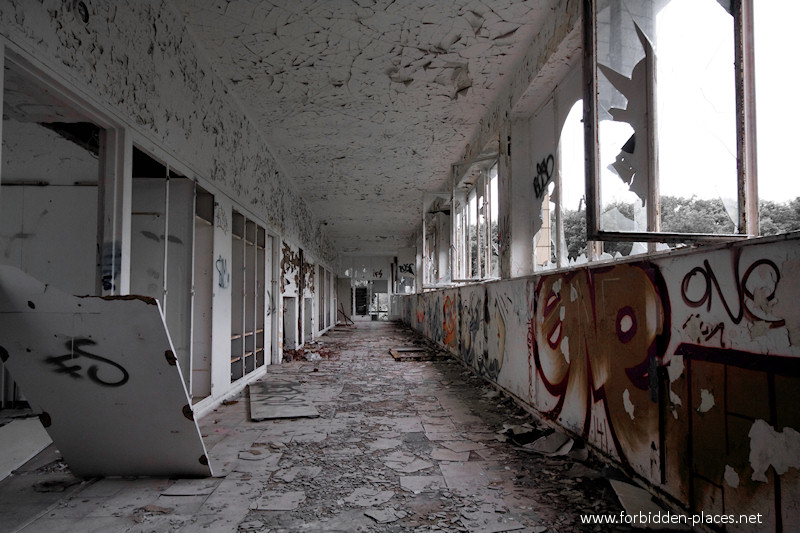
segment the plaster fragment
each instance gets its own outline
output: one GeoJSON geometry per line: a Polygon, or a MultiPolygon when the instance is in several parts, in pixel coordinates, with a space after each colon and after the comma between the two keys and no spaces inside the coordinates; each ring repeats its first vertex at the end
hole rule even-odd
{"type": "Polygon", "coordinates": [[[557,294],[561,291],[562,280],[560,279],[553,283],[552,289],[555,294],[557,294]]]}
{"type": "Polygon", "coordinates": [[[630,401],[630,393],[627,387],[623,393],[623,403],[625,410],[629,415],[632,420],[635,418],[634,413],[635,408],[634,404],[630,401]]]}
{"type": "MultiPolygon", "coordinates": [[[[674,391],[670,390],[669,393],[671,403],[678,406],[681,406],[682,404],[681,398],[677,395],[674,391]]],[[[676,415],[677,417],[677,412],[676,415]]]]}
{"type": "Polygon", "coordinates": [[[765,321],[756,321],[751,324],[749,329],[750,331],[750,336],[753,341],[760,337],[766,336],[770,330],[770,324],[765,321]]]}
{"type": "Polygon", "coordinates": [[[715,403],[714,397],[712,393],[706,389],[701,389],[701,401],[700,405],[697,409],[698,412],[703,413],[707,412],[714,407],[715,403]]]}
{"type": "Polygon", "coordinates": [[[667,366],[667,370],[670,383],[672,383],[678,379],[683,373],[685,367],[682,355],[673,355],[668,365],[667,366]]]}
{"type": "Polygon", "coordinates": [[[725,465],[724,477],[725,481],[729,486],[733,488],[738,488],[740,479],[738,473],[729,465],[725,465]]]}
{"type": "Polygon", "coordinates": [[[571,302],[575,302],[578,299],[579,295],[577,290],[574,286],[570,286],[570,298],[571,302]]]}
{"type": "Polygon", "coordinates": [[[749,461],[753,471],[751,479],[755,481],[767,482],[766,472],[771,465],[777,474],[781,475],[787,472],[789,468],[800,468],[800,433],[789,427],[785,427],[782,432],[778,432],[764,420],[759,419],[754,422],[748,434],[750,441],[750,448],[749,461]]]}
{"type": "Polygon", "coordinates": [[[560,344],[560,348],[562,352],[567,363],[570,363],[569,345],[569,341],[568,337],[564,337],[561,342],[560,344]]]}

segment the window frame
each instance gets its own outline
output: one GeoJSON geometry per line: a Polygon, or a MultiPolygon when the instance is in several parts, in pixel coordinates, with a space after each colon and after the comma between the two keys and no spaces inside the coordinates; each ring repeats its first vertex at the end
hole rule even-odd
{"type": "MultiPolygon", "coordinates": [[[[647,205],[647,231],[641,232],[611,231],[600,229],[601,212],[600,193],[598,88],[597,35],[597,5],[599,0],[583,0],[583,56],[585,159],[587,240],[595,241],[647,242],[651,252],[655,250],[655,243],[688,243],[733,241],[758,236],[758,209],[755,138],[755,113],[753,53],[753,33],[752,0],[731,0],[734,30],[737,169],[737,181],[739,218],[737,222],[738,233],[728,234],[660,232],[660,201],[658,189],[658,180],[653,173],[649,173],[650,184],[647,205]]],[[[655,81],[654,65],[648,64],[648,79],[655,81]]],[[[657,150],[657,140],[649,139],[653,149],[657,150]]]]}
{"type": "Polygon", "coordinates": [[[500,216],[499,199],[501,194],[499,184],[500,160],[499,153],[491,153],[465,163],[453,165],[452,170],[453,183],[451,205],[451,261],[452,283],[467,283],[501,279],[499,263],[499,245],[492,237],[493,225],[499,225],[500,216]],[[472,266],[472,243],[469,235],[473,216],[476,230],[477,275],[473,275],[472,266]],[[494,179],[498,180],[497,191],[497,217],[492,211],[492,195],[491,186],[493,169],[496,169],[494,179]],[[492,274],[492,250],[496,243],[498,247],[497,273],[492,274]],[[469,184],[465,177],[476,164],[478,176],[474,183],[469,184]],[[475,209],[470,209],[470,199],[474,194],[475,200],[475,209]]]}

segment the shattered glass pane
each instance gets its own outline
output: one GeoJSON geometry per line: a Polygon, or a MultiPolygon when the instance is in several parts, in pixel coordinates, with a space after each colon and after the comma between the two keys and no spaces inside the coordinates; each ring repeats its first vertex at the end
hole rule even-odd
{"type": "Polygon", "coordinates": [[[647,208],[651,188],[657,184],[662,206],[661,231],[699,233],[726,233],[735,231],[734,221],[738,220],[736,152],[736,122],[733,17],[718,0],[612,0],[597,13],[598,100],[601,216],[601,229],[607,231],[648,231],[646,211],[640,216],[633,216],[632,204],[647,208]],[[692,210],[710,209],[724,217],[692,216],[693,224],[686,227],[686,211],[681,218],[664,212],[663,204],[687,206],[692,210]],[[699,205],[696,200],[714,202],[699,205]]]}

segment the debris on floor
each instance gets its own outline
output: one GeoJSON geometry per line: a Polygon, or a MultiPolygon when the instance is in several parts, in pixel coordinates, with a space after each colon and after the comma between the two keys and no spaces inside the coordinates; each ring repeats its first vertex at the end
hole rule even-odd
{"type": "Polygon", "coordinates": [[[0,502],[25,498],[17,516],[5,512],[0,518],[12,531],[29,522],[33,530],[122,530],[191,532],[212,531],[288,533],[298,531],[350,531],[362,533],[485,532],[524,531],[538,533],[596,530],[579,519],[583,513],[620,515],[622,508],[608,478],[625,479],[619,472],[608,470],[578,439],[552,431],[451,357],[398,365],[388,351],[394,347],[428,348],[427,343],[411,331],[391,322],[360,322],[358,328],[334,329],[336,341],[321,336],[319,343],[331,356],[310,363],[303,358],[270,367],[266,376],[250,385],[243,401],[223,403],[199,423],[217,477],[197,479],[106,478],[76,485],[61,493],[36,493],[33,485],[65,476],[50,469],[58,458],[51,454],[0,484],[0,502]]]}
{"type": "Polygon", "coordinates": [[[389,352],[391,354],[395,361],[433,361],[444,360],[450,358],[449,354],[439,349],[434,349],[423,347],[398,347],[390,349],[389,352]]]}
{"type": "Polygon", "coordinates": [[[305,398],[305,393],[302,389],[301,384],[296,382],[269,382],[259,382],[248,385],[249,397],[250,420],[256,422],[270,419],[287,418],[318,417],[319,413],[311,401],[305,398]]]}

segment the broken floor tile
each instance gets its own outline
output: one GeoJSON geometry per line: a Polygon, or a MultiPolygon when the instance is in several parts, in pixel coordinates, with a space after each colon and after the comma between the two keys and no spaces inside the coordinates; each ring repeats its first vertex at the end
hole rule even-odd
{"type": "Polygon", "coordinates": [[[314,478],[319,475],[322,469],[321,467],[302,466],[300,467],[293,467],[286,469],[279,470],[273,474],[273,478],[287,482],[291,482],[298,478],[314,478]]]}
{"type": "Polygon", "coordinates": [[[263,494],[251,504],[250,509],[262,511],[290,511],[296,509],[306,498],[304,491],[294,491],[286,492],[268,491],[263,494]]]}
{"type": "Polygon", "coordinates": [[[209,495],[220,485],[220,479],[211,478],[209,479],[182,479],[177,481],[169,487],[161,491],[161,496],[190,496],[209,495]]]}
{"type": "Polygon", "coordinates": [[[543,455],[554,456],[566,455],[571,449],[574,443],[573,439],[563,433],[555,432],[548,435],[541,437],[527,445],[519,447],[522,449],[539,453],[543,455]]]}
{"type": "Polygon", "coordinates": [[[396,471],[403,473],[412,473],[434,467],[432,463],[416,458],[409,462],[404,462],[386,461],[386,466],[396,471]]]}
{"type": "Polygon", "coordinates": [[[405,490],[417,494],[424,492],[433,492],[445,487],[444,478],[439,475],[434,475],[430,476],[400,476],[400,486],[405,490]]]}
{"type": "Polygon", "coordinates": [[[461,452],[457,452],[447,449],[439,448],[432,451],[431,458],[438,461],[442,461],[465,462],[469,460],[470,452],[468,451],[461,452]]]}
{"type": "Polygon", "coordinates": [[[269,452],[263,451],[256,449],[252,449],[248,450],[243,450],[239,451],[238,455],[238,459],[243,460],[262,460],[267,458],[270,454],[269,452]]]}
{"type": "Polygon", "coordinates": [[[344,498],[344,502],[363,507],[368,507],[383,504],[390,500],[395,494],[393,491],[374,489],[367,487],[361,487],[357,489],[346,498],[344,498]]]}
{"type": "Polygon", "coordinates": [[[457,489],[477,489],[488,485],[489,479],[481,463],[462,463],[442,462],[439,466],[447,486],[450,490],[457,489]]]}
{"type": "Polygon", "coordinates": [[[480,505],[478,509],[472,510],[461,509],[461,523],[472,533],[498,533],[525,529],[526,525],[521,522],[518,517],[508,513],[508,509],[504,506],[495,502],[485,502],[480,505]]]}
{"type": "Polygon", "coordinates": [[[425,435],[428,440],[436,442],[451,441],[455,441],[462,436],[457,432],[448,431],[446,432],[426,432],[425,435]]]}
{"type": "Polygon", "coordinates": [[[456,433],[457,431],[456,427],[448,418],[443,418],[439,421],[435,422],[428,422],[423,420],[422,424],[425,432],[428,433],[444,433],[449,432],[456,433]]]}
{"type": "Polygon", "coordinates": [[[378,439],[368,444],[368,447],[373,450],[386,450],[395,448],[403,443],[401,440],[389,438],[378,438],[378,439]]]}
{"type": "Polygon", "coordinates": [[[366,511],[363,513],[367,516],[375,520],[377,523],[382,524],[391,523],[407,516],[407,513],[403,511],[397,511],[394,509],[388,508],[390,509],[378,509],[366,511]]]}
{"type": "MultiPolygon", "coordinates": [[[[612,479],[610,482],[620,501],[625,510],[626,514],[634,516],[645,515],[655,515],[665,513],[665,509],[659,506],[653,499],[653,495],[645,490],[629,483],[612,479]]],[[[644,524],[634,523],[632,527],[642,529],[670,529],[689,530],[689,527],[675,527],[677,524],[644,524]]]]}
{"type": "Polygon", "coordinates": [[[475,450],[479,450],[485,448],[485,445],[481,443],[463,440],[456,441],[447,441],[439,442],[439,444],[455,452],[462,452],[475,450]]]}

